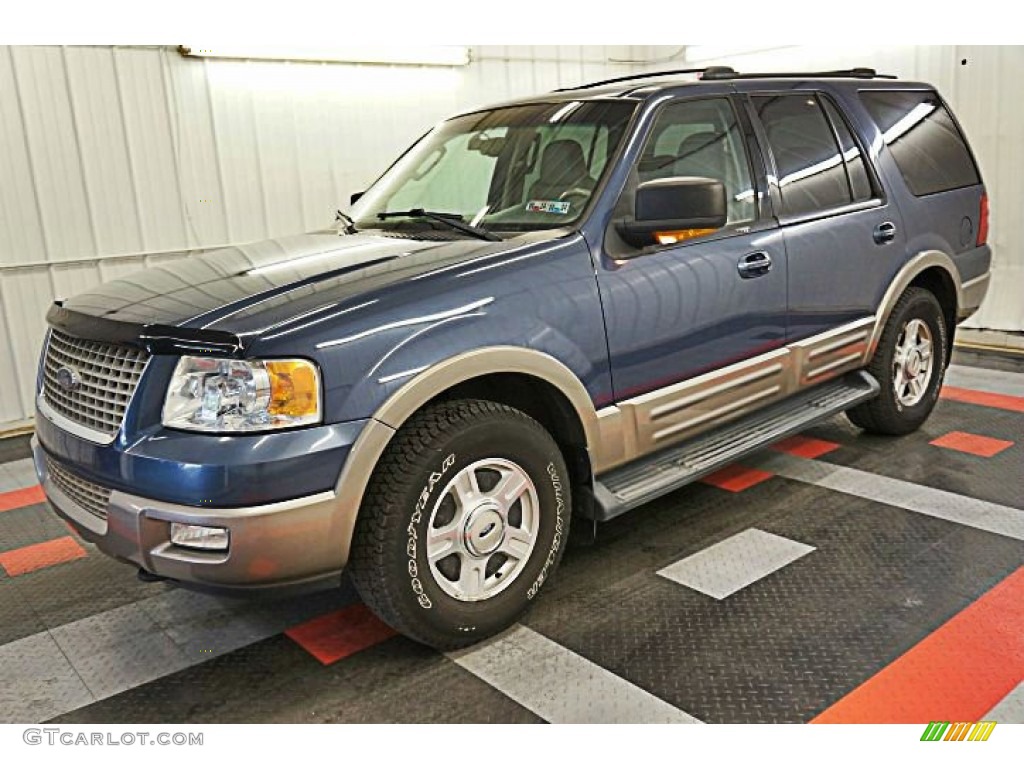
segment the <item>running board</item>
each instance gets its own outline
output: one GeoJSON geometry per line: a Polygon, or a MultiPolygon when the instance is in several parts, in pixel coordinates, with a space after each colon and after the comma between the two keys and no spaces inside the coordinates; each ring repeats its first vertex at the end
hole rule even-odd
{"type": "Polygon", "coordinates": [[[701,478],[747,455],[796,433],[814,423],[842,412],[877,395],[881,389],[878,383],[867,371],[857,371],[835,380],[812,388],[676,446],[600,475],[595,481],[593,519],[605,521],[701,478]]]}

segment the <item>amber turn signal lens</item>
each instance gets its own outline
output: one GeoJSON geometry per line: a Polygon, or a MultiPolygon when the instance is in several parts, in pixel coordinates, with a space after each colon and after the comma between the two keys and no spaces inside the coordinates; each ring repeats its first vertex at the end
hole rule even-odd
{"type": "Polygon", "coordinates": [[[653,233],[657,241],[660,245],[667,245],[710,234],[716,231],[715,229],[685,229],[687,230],[660,232],[653,233]]]}
{"type": "Polygon", "coordinates": [[[317,414],[319,397],[317,378],[315,369],[312,363],[300,360],[266,361],[266,367],[270,381],[271,394],[268,412],[272,415],[280,415],[292,417],[312,416],[317,414]]]}

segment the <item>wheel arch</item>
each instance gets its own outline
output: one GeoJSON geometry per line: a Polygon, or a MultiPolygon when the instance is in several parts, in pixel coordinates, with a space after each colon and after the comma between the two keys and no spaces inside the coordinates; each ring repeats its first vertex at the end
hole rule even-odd
{"type": "Polygon", "coordinates": [[[344,560],[347,564],[353,534],[365,491],[373,471],[395,433],[412,415],[431,402],[462,397],[493,399],[523,410],[550,431],[565,453],[574,482],[589,482],[591,478],[590,451],[600,444],[598,416],[589,394],[581,381],[567,366],[548,354],[523,348],[507,346],[472,350],[436,364],[416,375],[394,393],[378,408],[352,447],[335,489],[339,510],[337,524],[344,560]]]}
{"type": "Polygon", "coordinates": [[[934,294],[942,307],[944,316],[947,321],[948,339],[947,359],[952,346],[958,308],[963,302],[961,283],[958,270],[952,259],[942,251],[930,250],[919,253],[904,265],[890,284],[881,301],[867,349],[866,360],[872,359],[886,324],[898,300],[909,287],[916,286],[923,287],[934,294]]]}

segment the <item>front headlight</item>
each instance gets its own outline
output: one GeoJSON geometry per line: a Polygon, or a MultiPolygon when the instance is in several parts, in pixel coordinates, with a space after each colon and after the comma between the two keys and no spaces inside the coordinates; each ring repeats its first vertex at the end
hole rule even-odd
{"type": "Polygon", "coordinates": [[[163,426],[194,431],[225,432],[263,431],[318,423],[321,419],[319,373],[314,363],[304,360],[236,360],[185,356],[180,359],[170,383],[162,412],[163,426]]]}

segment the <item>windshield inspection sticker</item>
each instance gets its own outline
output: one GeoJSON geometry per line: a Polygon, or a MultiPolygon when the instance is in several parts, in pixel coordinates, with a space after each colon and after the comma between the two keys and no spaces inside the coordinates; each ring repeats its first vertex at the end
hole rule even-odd
{"type": "Polygon", "coordinates": [[[568,214],[570,209],[570,203],[565,201],[530,200],[526,206],[526,210],[530,212],[545,213],[551,213],[563,215],[568,214]]]}

